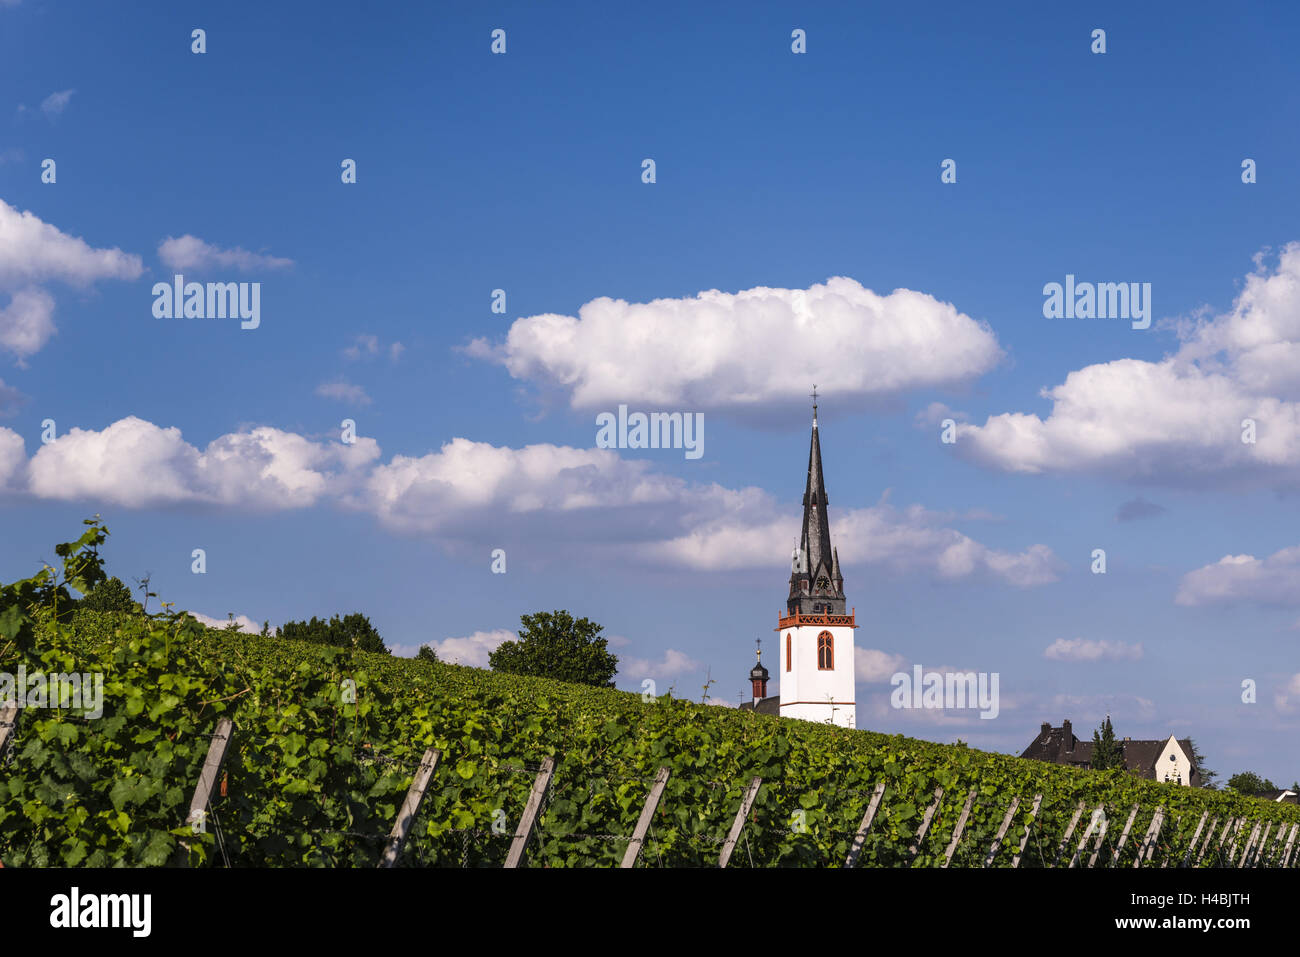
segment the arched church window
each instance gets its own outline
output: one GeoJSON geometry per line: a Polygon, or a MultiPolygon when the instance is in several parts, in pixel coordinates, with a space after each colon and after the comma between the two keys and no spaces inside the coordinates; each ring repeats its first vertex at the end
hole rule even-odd
{"type": "Polygon", "coordinates": [[[789,632],[787,635],[786,650],[786,668],[787,672],[791,671],[792,665],[792,636],[789,632]]]}
{"type": "Polygon", "coordinates": [[[823,631],[818,636],[818,670],[834,670],[834,665],[833,635],[827,631],[823,631]]]}

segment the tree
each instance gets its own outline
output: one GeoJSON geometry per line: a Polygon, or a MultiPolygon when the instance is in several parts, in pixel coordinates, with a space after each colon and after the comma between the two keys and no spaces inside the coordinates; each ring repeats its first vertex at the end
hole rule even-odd
{"type": "Polygon", "coordinates": [[[584,618],[575,620],[567,611],[559,610],[552,613],[539,613],[521,616],[521,628],[518,641],[506,641],[489,655],[489,665],[498,672],[551,678],[564,681],[613,688],[618,659],[607,651],[607,639],[598,636],[603,627],[584,618]]]}
{"type": "Polygon", "coordinates": [[[1116,742],[1111,720],[1108,715],[1100,729],[1094,732],[1091,768],[1095,770],[1108,770],[1114,768],[1123,768],[1125,764],[1122,745],[1116,742]]]}
{"type": "Polygon", "coordinates": [[[336,614],[327,621],[314,617],[309,621],[287,621],[279,630],[279,638],[351,648],[362,651],[390,654],[381,637],[367,617],[359,613],[352,613],[340,619],[336,614]]]}
{"type": "Polygon", "coordinates": [[[1218,774],[1206,766],[1205,759],[1199,750],[1194,740],[1189,738],[1192,760],[1200,775],[1201,787],[1209,789],[1217,789],[1216,781],[1218,774]]]}
{"type": "Polygon", "coordinates": [[[432,662],[438,662],[439,660],[437,653],[431,646],[426,644],[421,646],[415,656],[417,660],[432,662]]]}
{"type": "Polygon", "coordinates": [[[132,597],[130,589],[116,576],[101,582],[80,601],[79,607],[85,609],[98,612],[128,612],[139,611],[139,607],[132,597]]]}
{"type": "Polygon", "coordinates": [[[1241,794],[1246,795],[1258,794],[1279,789],[1269,780],[1249,771],[1244,771],[1233,775],[1228,779],[1227,786],[1241,794]]]}

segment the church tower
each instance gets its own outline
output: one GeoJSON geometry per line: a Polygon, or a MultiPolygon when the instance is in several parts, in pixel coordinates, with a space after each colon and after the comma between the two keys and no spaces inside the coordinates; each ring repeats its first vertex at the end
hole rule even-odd
{"type": "Polygon", "coordinates": [[[779,715],[850,727],[855,727],[855,694],[854,649],[855,610],[846,613],[846,601],[837,551],[831,541],[817,417],[816,392],[814,388],[813,422],[803,512],[801,539],[792,556],[792,571],[785,615],[779,617],[779,715]]]}

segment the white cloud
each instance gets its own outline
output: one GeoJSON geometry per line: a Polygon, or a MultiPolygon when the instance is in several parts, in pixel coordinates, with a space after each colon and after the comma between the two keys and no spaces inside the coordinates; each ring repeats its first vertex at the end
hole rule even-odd
{"type": "Polygon", "coordinates": [[[1098,724],[1108,714],[1112,719],[1147,720],[1155,717],[1156,707],[1152,700],[1140,696],[1123,694],[1079,695],[1057,694],[1050,698],[1046,708],[1048,714],[1075,718],[1072,722],[1076,736],[1087,739],[1092,731],[1085,729],[1085,725],[1098,724]]]}
{"type": "Polygon", "coordinates": [[[246,272],[258,270],[286,268],[293,265],[293,260],[254,253],[239,247],[232,249],[222,249],[189,234],[179,237],[169,237],[160,243],[158,250],[159,257],[166,265],[175,270],[230,268],[246,272]]]}
{"type": "Polygon", "coordinates": [[[1283,689],[1274,696],[1274,703],[1277,710],[1284,713],[1300,711],[1300,672],[1290,677],[1283,689]]]}
{"type": "Polygon", "coordinates": [[[8,305],[0,310],[0,346],[21,358],[33,354],[41,349],[56,332],[53,316],[55,305],[53,298],[40,287],[27,287],[14,292],[8,305]]]}
{"type": "Polygon", "coordinates": [[[11,415],[16,411],[17,407],[25,403],[28,399],[21,391],[14,387],[6,385],[3,379],[0,379],[0,417],[11,415]]]}
{"type": "Polygon", "coordinates": [[[624,461],[612,450],[586,449],[549,445],[531,445],[517,450],[455,437],[438,451],[418,457],[396,456],[387,464],[374,469],[357,504],[377,514],[385,523],[398,528],[431,531],[457,519],[485,518],[497,514],[520,515],[545,511],[565,512],[629,507],[649,503],[672,504],[687,486],[680,479],[651,473],[645,461],[624,461]]]}
{"type": "Polygon", "coordinates": [[[932,426],[937,425],[949,418],[953,419],[955,423],[969,421],[967,413],[952,409],[944,403],[935,401],[930,403],[924,408],[918,411],[913,420],[919,426],[932,426]]]}
{"type": "Polygon", "coordinates": [[[1247,601],[1279,605],[1300,605],[1300,545],[1283,549],[1262,560],[1250,555],[1226,555],[1216,563],[1195,570],[1184,575],[1175,599],[1177,605],[1196,606],[1219,602],[1247,601]]]}
{"type": "MultiPolygon", "coordinates": [[[[781,515],[766,492],[752,488],[733,490],[716,485],[691,485],[675,477],[653,473],[645,461],[623,460],[614,451],[538,445],[513,450],[457,438],[436,452],[418,458],[398,457],[376,468],[354,504],[377,514],[386,525],[405,531],[435,531],[481,537],[492,523],[509,522],[513,535],[524,535],[521,517],[538,513],[577,513],[564,526],[569,537],[598,537],[632,544],[634,553],[648,563],[705,570],[779,567],[797,534],[799,517],[792,512],[781,515]]],[[[866,563],[922,572],[949,581],[983,574],[1019,588],[1044,584],[1058,579],[1060,562],[1046,545],[1032,545],[1018,554],[991,549],[940,523],[944,516],[915,505],[902,510],[883,504],[834,516],[835,538],[844,564],[866,563]]],[[[553,522],[545,534],[555,537],[553,522]]]]}
{"type": "Polygon", "coordinates": [[[0,492],[8,490],[20,490],[25,483],[25,476],[27,465],[24,440],[20,434],[8,428],[0,427],[0,492]]]}
{"type": "Polygon", "coordinates": [[[29,463],[29,491],[37,497],[71,501],[87,499],[131,507],[191,503],[268,508],[300,508],[343,492],[380,454],[374,439],[359,438],[356,444],[322,443],[265,426],[218,437],[202,451],[184,441],[179,428],[162,428],[135,417],[124,418],[99,431],[74,428],[39,449],[29,463]]]}
{"type": "Polygon", "coordinates": [[[477,631],[465,637],[453,637],[427,643],[436,651],[440,660],[451,663],[480,668],[489,668],[489,654],[504,642],[517,640],[517,633],[509,630],[499,629],[491,631],[477,631]]]}
{"type": "Polygon", "coordinates": [[[63,91],[52,93],[42,101],[40,108],[49,118],[62,114],[76,89],[69,89],[63,91]]]}
{"type": "Polygon", "coordinates": [[[361,386],[349,383],[344,380],[340,380],[329,383],[323,383],[314,390],[317,396],[365,405],[369,405],[372,401],[361,386]]]}
{"type": "Polygon", "coordinates": [[[630,658],[620,662],[619,668],[620,678],[639,681],[646,677],[665,679],[701,671],[704,666],[681,650],[666,649],[659,660],[630,658]]]}
{"type": "Polygon", "coordinates": [[[470,354],[502,363],[512,376],[567,390],[573,408],[610,408],[624,401],[666,406],[750,408],[804,402],[812,381],[842,403],[898,394],[910,389],[957,385],[993,369],[1003,354],[988,326],[925,294],[901,288],[883,297],[849,278],[836,277],[806,290],[758,287],[732,294],[710,289],[691,297],[634,303],[602,297],[582,305],[577,316],[545,314],[515,320],[503,344],[476,338],[467,349],[470,354]]]}
{"type": "Polygon", "coordinates": [[[1143,658],[1143,649],[1141,644],[1132,645],[1106,640],[1072,639],[1058,639],[1044,650],[1044,657],[1053,660],[1079,662],[1089,662],[1101,660],[1137,660],[1143,658]]]}
{"type": "Polygon", "coordinates": [[[54,299],[39,285],[49,281],[61,281],[83,287],[99,279],[136,279],[144,272],[140,257],[116,249],[95,249],[79,238],[73,237],[42,221],[29,211],[20,212],[0,199],[0,291],[11,294],[8,305],[0,309],[0,347],[14,354],[20,361],[40,350],[56,331],[53,319],[54,299]]]}
{"type": "MultiPolygon", "coordinates": [[[[778,510],[766,491],[697,484],[652,471],[645,460],[623,460],[613,450],[537,445],[516,449],[458,438],[419,458],[397,455],[382,465],[376,441],[360,437],[355,445],[316,440],[268,427],[248,428],[216,438],[203,449],[186,442],[179,431],[129,416],[98,431],[74,428],[39,448],[24,469],[22,440],[0,443],[0,462],[10,487],[45,499],[88,500],[138,507],[187,503],[259,509],[301,508],[324,502],[372,514],[386,527],[403,535],[437,533],[443,541],[499,543],[507,532],[513,541],[604,548],[609,559],[700,570],[781,569],[799,528],[797,512],[778,510]]],[[[1019,553],[994,550],[941,523],[950,516],[915,505],[900,509],[885,503],[832,516],[843,565],[874,564],[944,580],[984,577],[1020,588],[1056,581],[1060,562],[1045,545],[1032,545],[1019,553]]]]}
{"type": "Polygon", "coordinates": [[[983,425],[959,426],[956,452],[976,462],[1005,471],[1035,474],[1089,472],[1128,480],[1175,485],[1203,484],[1261,477],[1291,486],[1300,482],[1300,284],[1300,242],[1285,246],[1272,273],[1260,266],[1248,278],[1230,311],[1213,319],[1177,325],[1182,347],[1159,363],[1127,358],[1088,366],[1069,373],[1063,383],[1041,392],[1053,405],[1046,419],[1031,413],[1006,413],[989,417],[983,425]],[[1243,420],[1256,422],[1255,442],[1243,442],[1243,420]]]}
{"type": "MultiPolygon", "coordinates": [[[[239,631],[250,634],[260,634],[262,626],[245,615],[236,615],[234,619],[239,631]]],[[[217,619],[189,610],[190,615],[206,626],[218,629],[225,629],[229,624],[229,619],[217,619]]],[[[279,630],[273,628],[271,633],[275,633],[279,630]]]]}
{"type": "Polygon", "coordinates": [[[396,362],[405,350],[405,346],[399,342],[393,342],[386,345],[382,344],[378,337],[370,334],[362,334],[354,337],[354,342],[343,350],[344,357],[353,360],[373,357],[383,352],[387,353],[390,361],[396,362]]]}
{"type": "Polygon", "coordinates": [[[139,256],[125,253],[118,249],[95,249],[79,238],[70,236],[42,221],[29,211],[20,212],[0,199],[0,288],[10,289],[33,283],[54,280],[84,285],[99,279],[136,279],[143,273],[143,265],[139,256]]]}
{"type": "Polygon", "coordinates": [[[904,670],[907,662],[903,656],[874,649],[861,648],[854,650],[855,680],[872,684],[889,682],[893,675],[904,670]]]}
{"type": "MultiPolygon", "coordinates": [[[[884,502],[872,507],[848,510],[832,517],[834,539],[842,564],[877,564],[899,571],[921,571],[943,580],[956,580],[984,574],[1018,587],[1029,587],[1057,581],[1062,564],[1047,546],[1036,543],[1017,553],[994,550],[951,528],[939,524],[946,516],[915,505],[899,509],[884,502]]],[[[788,554],[797,536],[799,516],[765,516],[758,521],[736,509],[737,514],[707,521],[686,534],[667,541],[649,544],[642,549],[647,555],[670,564],[710,570],[774,565],[777,556],[788,554]]],[[[745,511],[763,513],[754,503],[744,503],[745,511]]]]}

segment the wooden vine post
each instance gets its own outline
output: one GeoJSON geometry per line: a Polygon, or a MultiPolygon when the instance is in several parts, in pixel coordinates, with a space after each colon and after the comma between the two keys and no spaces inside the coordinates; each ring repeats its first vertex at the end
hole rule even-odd
{"type": "Polygon", "coordinates": [[[1145,855],[1148,860],[1163,822],[1163,806],[1158,806],[1154,812],[1148,828],[1136,856],[1133,867],[1137,868],[1141,866],[1145,855]]]}
{"type": "Polygon", "coordinates": [[[15,733],[19,710],[17,703],[0,708],[0,756],[4,753],[6,747],[15,733]]]}
{"type": "Polygon", "coordinates": [[[1250,857],[1252,849],[1255,845],[1256,840],[1259,835],[1260,823],[1256,822],[1249,833],[1248,839],[1243,849],[1241,857],[1237,864],[1238,869],[1246,866],[1247,861],[1250,857]]]}
{"type": "Polygon", "coordinates": [[[670,775],[670,769],[664,765],[659,770],[649,793],[622,861],[621,868],[631,868],[635,866],[644,842],[648,830],[665,788],[670,775]]]}
{"type": "Polygon", "coordinates": [[[1290,830],[1289,836],[1284,851],[1282,861],[1280,866],[1285,867],[1289,866],[1289,862],[1293,852],[1293,846],[1296,840],[1297,832],[1300,828],[1300,824],[1293,824],[1290,830]]]}
{"type": "Polygon", "coordinates": [[[1240,838],[1240,833],[1245,825],[1245,818],[1243,817],[1238,819],[1235,827],[1232,832],[1232,840],[1227,853],[1227,863],[1230,865],[1235,854],[1237,844],[1240,838]]]}
{"type": "Polygon", "coordinates": [[[984,868],[990,867],[995,859],[1000,848],[1002,841],[1019,805],[1019,796],[1014,796],[995,835],[994,839],[985,859],[984,868]]]}
{"type": "Polygon", "coordinates": [[[934,801],[927,807],[920,825],[908,850],[909,861],[913,861],[919,853],[920,847],[928,830],[942,798],[944,791],[943,787],[936,787],[934,794],[934,801]]]}
{"type": "Polygon", "coordinates": [[[1094,867],[1104,845],[1104,841],[1108,827],[1108,818],[1102,810],[1101,825],[1098,832],[1096,845],[1087,865],[1090,869],[1094,867]]]}
{"type": "Polygon", "coordinates": [[[856,833],[846,858],[845,867],[851,868],[855,866],[865,842],[866,836],[873,822],[879,807],[886,785],[883,781],[876,784],[867,810],[856,833]]]}
{"type": "Polygon", "coordinates": [[[1032,824],[1041,806],[1043,796],[1040,792],[1035,797],[1030,814],[1025,824],[1023,834],[1016,854],[1013,859],[1012,866],[1013,869],[1018,868],[1030,835],[1032,824]]]}
{"type": "Polygon", "coordinates": [[[1212,820],[1208,829],[1207,828],[1206,836],[1197,855],[1194,866],[1199,867],[1210,844],[1213,839],[1214,833],[1218,825],[1219,819],[1216,815],[1212,820]]]}
{"type": "Polygon", "coordinates": [[[426,790],[436,768],[441,753],[429,747],[425,752],[404,801],[390,835],[378,866],[382,868],[391,868],[395,866],[410,831],[426,790]]]}
{"type": "MultiPolygon", "coordinates": [[[[233,721],[228,718],[221,718],[218,723],[216,731],[212,736],[210,746],[193,795],[187,821],[195,834],[202,833],[206,828],[207,811],[213,789],[233,735],[233,721]]],[[[189,842],[180,841],[179,848],[182,865],[189,866],[189,842]]]]}
{"type": "Polygon", "coordinates": [[[718,867],[722,869],[726,867],[733,853],[742,831],[747,817],[761,785],[761,777],[755,776],[750,782],[742,799],[741,805],[720,853],[718,867]]]}
{"type": "Polygon", "coordinates": [[[1123,829],[1113,855],[1108,866],[1115,867],[1123,851],[1124,846],[1139,809],[1139,805],[1135,803],[1132,807],[1130,814],[1123,829]]]}
{"type": "Polygon", "coordinates": [[[1188,849],[1180,865],[1185,867],[1190,859],[1196,848],[1197,842],[1204,828],[1207,819],[1209,815],[1209,811],[1205,810],[1200,818],[1196,829],[1189,843],[1188,849]]]}
{"type": "Polygon", "coordinates": [[[1273,822],[1269,820],[1261,837],[1255,853],[1250,860],[1250,866],[1255,867],[1259,866],[1260,862],[1266,858],[1267,854],[1267,841],[1273,826],[1273,822]]]}
{"type": "Polygon", "coordinates": [[[518,868],[523,858],[527,843],[530,838],[552,779],[555,764],[553,756],[547,756],[543,760],[527,800],[524,812],[512,840],[504,868],[518,868]]]}
{"type": "Polygon", "coordinates": [[[1053,866],[1059,863],[1064,851],[1067,846],[1084,811],[1085,807],[1085,802],[1081,800],[1078,804],[1066,830],[1057,851],[1056,858],[1053,866]]]}
{"type": "MultiPolygon", "coordinates": [[[[1069,864],[1069,868],[1074,868],[1079,862],[1089,840],[1100,823],[1097,851],[1100,851],[1101,841],[1105,833],[1107,821],[1103,806],[1099,805],[1090,816],[1089,823],[1069,864]]],[[[1088,866],[1092,866],[1092,861],[1095,861],[1096,853],[1095,852],[1088,866]]]]}
{"type": "Polygon", "coordinates": [[[948,868],[955,850],[958,845],[971,810],[977,792],[977,788],[971,788],[967,798],[954,829],[951,840],[945,852],[943,868],[948,868]]]}

